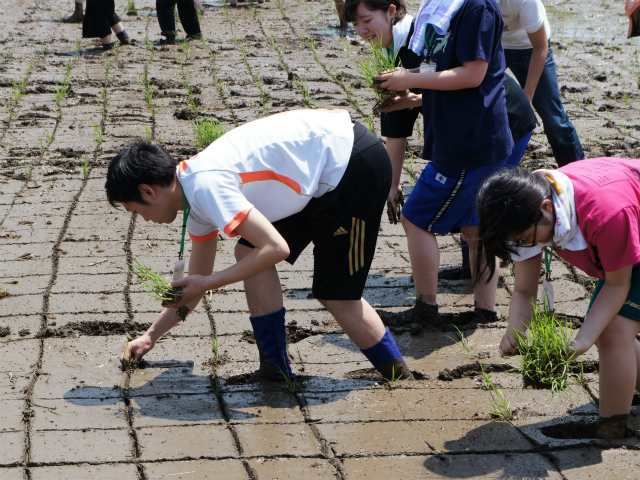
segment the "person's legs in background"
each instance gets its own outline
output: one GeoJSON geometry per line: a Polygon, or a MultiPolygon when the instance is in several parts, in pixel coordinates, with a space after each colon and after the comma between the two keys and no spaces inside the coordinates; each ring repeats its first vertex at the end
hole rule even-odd
{"type": "MultiPolygon", "coordinates": [[[[565,112],[560,95],[557,79],[556,67],[551,46],[549,43],[549,50],[546,62],[533,98],[533,106],[543,122],[543,128],[551,147],[558,166],[562,166],[577,160],[585,159],[583,149],[575,128],[565,112]]],[[[513,73],[520,84],[524,87],[531,57],[531,49],[519,50],[505,49],[505,57],[507,66],[513,73]]]]}
{"type": "Polygon", "coordinates": [[[201,37],[201,30],[196,8],[194,4],[193,0],[178,0],[177,5],[179,17],[186,34],[186,39],[195,39],[201,37]]]}
{"type": "Polygon", "coordinates": [[[174,11],[176,0],[156,0],[156,9],[159,25],[161,29],[161,35],[166,38],[165,43],[168,44],[175,44],[176,30],[174,11]]]}

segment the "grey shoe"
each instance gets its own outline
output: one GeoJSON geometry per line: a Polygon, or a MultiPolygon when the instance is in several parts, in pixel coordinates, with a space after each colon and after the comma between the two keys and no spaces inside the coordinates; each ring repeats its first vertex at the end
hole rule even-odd
{"type": "Polygon", "coordinates": [[[80,23],[82,22],[84,18],[83,11],[83,3],[80,3],[76,2],[75,4],[75,8],[74,13],[70,16],[62,20],[63,23],[80,23]]]}

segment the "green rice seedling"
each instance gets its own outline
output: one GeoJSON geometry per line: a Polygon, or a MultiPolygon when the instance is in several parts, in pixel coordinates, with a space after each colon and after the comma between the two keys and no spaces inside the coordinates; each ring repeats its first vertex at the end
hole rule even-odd
{"type": "MultiPolygon", "coordinates": [[[[457,332],[460,339],[460,344],[462,348],[464,356],[472,360],[475,359],[475,355],[470,350],[466,336],[464,334],[457,326],[453,325],[457,332]]],[[[446,336],[450,339],[455,343],[459,342],[457,339],[450,336],[446,336]]]]}
{"type": "Polygon", "coordinates": [[[282,50],[277,43],[273,35],[271,35],[267,37],[269,42],[276,51],[278,55],[280,64],[280,68],[284,71],[288,71],[288,67],[286,63],[284,58],[284,54],[282,50]]]}
{"type": "Polygon", "coordinates": [[[155,141],[153,137],[153,133],[150,127],[145,123],[143,126],[143,130],[140,134],[141,138],[147,143],[151,144],[155,143],[155,141]]]}
{"type": "Polygon", "coordinates": [[[214,337],[211,342],[212,342],[213,358],[212,356],[211,362],[214,370],[215,372],[215,370],[219,364],[220,360],[219,347],[219,342],[217,334],[217,332],[214,337]]]}
{"type": "Polygon", "coordinates": [[[491,378],[491,374],[486,372],[483,364],[480,364],[481,371],[484,382],[482,388],[491,392],[492,398],[490,415],[493,420],[509,421],[512,417],[512,412],[510,404],[500,389],[496,387],[491,378]]]}
{"type": "Polygon", "coordinates": [[[414,154],[410,151],[408,152],[409,156],[409,163],[405,162],[404,170],[409,174],[410,180],[413,186],[416,184],[418,177],[414,169],[414,154]]]}
{"type": "Polygon", "coordinates": [[[193,122],[192,123],[196,137],[196,142],[199,149],[204,149],[227,132],[227,127],[226,123],[219,122],[218,120],[211,118],[209,119],[199,119],[193,122]]]}
{"type": "Polygon", "coordinates": [[[298,379],[291,376],[286,372],[279,368],[281,374],[283,375],[287,388],[290,392],[290,393],[295,394],[296,390],[298,386],[298,379]]]}
{"type": "Polygon", "coordinates": [[[32,175],[32,167],[30,163],[25,159],[23,159],[20,165],[21,167],[22,173],[22,177],[25,181],[29,181],[32,175]]]}
{"type": "Polygon", "coordinates": [[[221,381],[219,376],[215,375],[213,380],[213,384],[209,387],[210,391],[218,398],[222,397],[221,396],[221,381]]]}
{"type": "Polygon", "coordinates": [[[126,4],[126,13],[129,15],[137,15],[137,9],[135,4],[135,0],[128,0],[126,4]]]}
{"type": "Polygon", "coordinates": [[[76,55],[79,57],[83,55],[83,47],[81,41],[78,39],[77,38],[75,42],[76,46],[76,55]]]}
{"type": "Polygon", "coordinates": [[[290,18],[287,14],[284,8],[283,0],[276,0],[276,6],[282,17],[286,22],[290,22],[290,18]]]}
{"type": "Polygon", "coordinates": [[[400,374],[396,375],[396,370],[395,366],[392,366],[392,370],[391,377],[390,379],[385,378],[386,382],[387,380],[387,385],[390,390],[393,390],[397,385],[398,381],[402,378],[402,374],[400,374]]]}
{"type": "Polygon", "coordinates": [[[230,21],[229,14],[229,9],[230,9],[229,5],[228,0],[225,0],[223,6],[223,17],[226,22],[228,22],[230,21]]]}
{"type": "Polygon", "coordinates": [[[266,115],[269,115],[271,110],[270,99],[270,95],[266,89],[261,85],[258,86],[259,89],[260,95],[260,104],[262,108],[266,115]]]}
{"type": "Polygon", "coordinates": [[[574,378],[577,384],[581,386],[585,386],[588,382],[588,380],[585,374],[584,373],[584,364],[582,358],[580,361],[580,373],[574,376],[574,378]]]}
{"type": "Polygon", "coordinates": [[[94,133],[94,142],[96,149],[96,150],[100,150],[103,140],[103,133],[102,128],[98,123],[98,125],[91,123],[90,124],[94,133]]]}
{"type": "MultiPolygon", "coordinates": [[[[109,57],[105,57],[103,65],[104,65],[105,75],[105,84],[108,85],[110,84],[110,79],[111,67],[109,61],[109,57]]],[[[116,44],[118,43],[117,41],[116,44]]]]}
{"type": "Polygon", "coordinates": [[[150,62],[154,60],[155,54],[155,46],[154,46],[152,41],[147,36],[145,39],[145,46],[148,53],[148,62],[150,62]]]}
{"type": "Polygon", "coordinates": [[[368,129],[371,133],[375,133],[375,127],[373,118],[371,116],[368,115],[365,117],[365,121],[368,129]]]}
{"type": "Polygon", "coordinates": [[[388,56],[385,48],[380,39],[380,43],[371,43],[371,53],[365,56],[366,57],[358,62],[358,66],[362,80],[365,84],[377,97],[377,101],[372,112],[377,116],[381,109],[394,103],[395,97],[406,95],[407,91],[402,92],[393,90],[387,90],[379,91],[378,87],[382,82],[374,80],[375,76],[395,70],[396,64],[396,59],[397,55],[392,56],[388,56]]]}
{"type": "Polygon", "coordinates": [[[311,94],[311,92],[308,86],[305,78],[300,78],[295,75],[293,80],[296,85],[300,91],[302,95],[301,105],[310,108],[316,108],[315,102],[311,94]]]}
{"type": "Polygon", "coordinates": [[[497,420],[504,421],[508,421],[512,418],[513,414],[511,409],[510,402],[506,398],[501,390],[497,388],[492,384],[493,390],[492,395],[495,395],[495,400],[491,404],[492,409],[490,413],[492,419],[497,420]]]}
{"type": "Polygon", "coordinates": [[[148,293],[148,297],[161,302],[172,302],[174,299],[174,290],[162,276],[134,259],[133,263],[131,264],[130,271],[142,285],[144,290],[148,293]]]}
{"type": "Polygon", "coordinates": [[[520,362],[520,370],[525,379],[534,383],[550,387],[554,395],[569,388],[569,366],[572,359],[568,352],[572,339],[573,330],[566,318],[561,319],[553,312],[549,310],[543,305],[539,305],[534,302],[533,314],[526,332],[522,333],[515,331],[518,341],[517,354],[521,355],[520,362]]]}
{"type": "Polygon", "coordinates": [[[62,101],[66,97],[68,90],[68,83],[61,83],[56,86],[53,96],[54,96],[54,100],[56,103],[58,107],[59,107],[62,101]]]}
{"type": "Polygon", "coordinates": [[[484,370],[484,366],[481,362],[480,365],[481,373],[483,380],[482,389],[485,390],[490,390],[494,387],[492,380],[490,371],[489,373],[484,370]]]}
{"type": "Polygon", "coordinates": [[[82,167],[83,178],[87,180],[90,170],[90,165],[88,156],[86,150],[84,153],[84,159],[82,167]]]}

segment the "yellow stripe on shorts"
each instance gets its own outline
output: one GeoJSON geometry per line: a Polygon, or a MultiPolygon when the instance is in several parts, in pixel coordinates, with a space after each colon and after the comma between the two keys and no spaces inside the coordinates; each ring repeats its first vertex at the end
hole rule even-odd
{"type": "Polygon", "coordinates": [[[350,237],[349,264],[350,276],[359,271],[364,265],[365,226],[365,222],[363,220],[352,217],[352,224],[350,237]]]}

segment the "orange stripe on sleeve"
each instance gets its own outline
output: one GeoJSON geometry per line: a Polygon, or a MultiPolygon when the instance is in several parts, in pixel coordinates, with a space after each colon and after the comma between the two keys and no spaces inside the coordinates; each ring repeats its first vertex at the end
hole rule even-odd
{"type": "Polygon", "coordinates": [[[257,181],[274,180],[283,183],[292,189],[298,194],[301,194],[301,188],[299,184],[290,178],[270,170],[261,171],[238,173],[244,184],[257,181]]]}
{"type": "Polygon", "coordinates": [[[216,230],[204,236],[196,236],[190,233],[189,234],[190,238],[194,241],[199,242],[204,242],[209,240],[215,237],[219,232],[219,230],[216,230]]]}
{"type": "Polygon", "coordinates": [[[237,213],[230,222],[226,225],[224,229],[224,233],[228,235],[231,238],[235,237],[238,235],[235,231],[242,222],[247,216],[251,209],[246,209],[237,213]]]}

